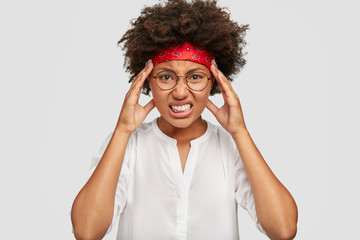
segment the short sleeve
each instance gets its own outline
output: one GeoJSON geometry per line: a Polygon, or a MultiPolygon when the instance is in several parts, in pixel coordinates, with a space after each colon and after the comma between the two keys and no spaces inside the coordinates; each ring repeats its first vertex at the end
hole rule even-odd
{"type": "MultiPolygon", "coordinates": [[[[122,213],[124,208],[126,204],[126,200],[127,186],[129,181],[130,175],[130,162],[131,150],[133,146],[133,139],[135,138],[132,134],[127,144],[123,162],[117,185],[114,202],[114,207],[113,218],[111,224],[108,229],[106,234],[108,234],[117,222],[118,217],[122,213]]],[[[112,137],[113,133],[112,131],[106,138],[96,153],[93,155],[90,170],[90,177],[92,173],[93,173],[101,159],[101,158],[105,151],[112,137]]]]}
{"type": "Polygon", "coordinates": [[[253,195],[249,181],[244,167],[236,145],[233,139],[229,133],[222,128],[218,128],[222,154],[224,158],[231,160],[231,166],[234,166],[235,182],[235,198],[237,205],[242,207],[248,212],[255,223],[257,228],[266,235],[266,234],[259,222],[256,213],[255,205],[255,201],[253,195]]]}
{"type": "Polygon", "coordinates": [[[237,204],[241,206],[243,208],[248,212],[255,223],[257,228],[263,233],[266,235],[266,234],[259,222],[256,213],[255,202],[251,187],[244,167],[241,159],[238,153],[237,159],[238,158],[235,166],[236,184],[236,191],[235,196],[237,204]]]}

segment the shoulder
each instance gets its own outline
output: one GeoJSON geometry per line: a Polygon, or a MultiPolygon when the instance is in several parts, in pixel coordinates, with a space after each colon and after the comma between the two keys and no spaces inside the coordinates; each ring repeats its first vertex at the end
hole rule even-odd
{"type": "Polygon", "coordinates": [[[207,121],[207,123],[213,136],[217,138],[223,143],[226,145],[233,145],[235,144],[231,135],[222,127],[218,125],[213,124],[207,121]]]}
{"type": "Polygon", "coordinates": [[[140,125],[135,131],[135,132],[139,132],[143,133],[149,131],[152,127],[152,125],[154,121],[150,122],[145,122],[140,125]]]}
{"type": "Polygon", "coordinates": [[[146,135],[152,135],[154,121],[150,122],[145,122],[140,125],[137,129],[135,129],[131,136],[131,138],[140,138],[146,135]]]}
{"type": "Polygon", "coordinates": [[[225,151],[226,151],[229,153],[236,153],[237,150],[236,145],[231,135],[222,127],[218,125],[213,124],[207,121],[209,127],[211,132],[212,137],[215,138],[218,142],[218,147],[225,151]]]}
{"type": "Polygon", "coordinates": [[[221,126],[212,124],[210,123],[209,125],[211,129],[212,132],[211,137],[213,143],[212,147],[221,154],[222,160],[223,160],[225,165],[231,167],[231,168],[235,166],[239,161],[240,157],[236,144],[233,139],[231,135],[221,126]]]}
{"type": "Polygon", "coordinates": [[[156,141],[157,137],[156,131],[156,127],[153,125],[156,124],[156,119],[150,122],[145,122],[141,124],[138,128],[134,130],[130,137],[129,142],[129,144],[137,146],[135,145],[137,145],[146,143],[156,141]]]}

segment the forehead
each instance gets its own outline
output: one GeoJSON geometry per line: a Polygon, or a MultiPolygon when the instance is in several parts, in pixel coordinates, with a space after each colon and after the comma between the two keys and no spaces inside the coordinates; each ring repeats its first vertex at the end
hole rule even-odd
{"type": "Polygon", "coordinates": [[[186,72],[193,69],[201,70],[207,73],[209,73],[210,72],[208,68],[202,64],[197,63],[189,61],[183,60],[170,60],[172,61],[163,62],[158,64],[154,67],[153,71],[156,71],[166,69],[170,69],[176,72],[186,72]]]}

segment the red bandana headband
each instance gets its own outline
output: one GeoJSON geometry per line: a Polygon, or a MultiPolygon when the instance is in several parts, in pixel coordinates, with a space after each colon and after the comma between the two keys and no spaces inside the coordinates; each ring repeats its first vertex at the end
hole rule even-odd
{"type": "Polygon", "coordinates": [[[186,60],[205,65],[210,71],[211,67],[211,62],[214,58],[204,49],[200,47],[196,46],[193,45],[187,42],[184,43],[176,46],[171,46],[159,52],[152,60],[152,62],[154,66],[159,63],[174,60],[186,60]]]}

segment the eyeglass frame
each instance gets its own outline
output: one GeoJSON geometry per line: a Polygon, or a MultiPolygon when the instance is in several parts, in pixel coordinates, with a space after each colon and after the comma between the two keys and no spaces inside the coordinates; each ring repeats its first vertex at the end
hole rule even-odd
{"type": "Polygon", "coordinates": [[[174,89],[178,83],[180,77],[185,77],[186,81],[186,84],[189,89],[193,91],[198,92],[203,91],[208,85],[208,81],[212,79],[214,84],[214,80],[213,76],[209,78],[207,74],[203,72],[199,72],[195,71],[187,73],[187,75],[183,76],[181,76],[177,75],[174,71],[168,70],[164,70],[159,72],[155,76],[151,74],[152,76],[155,80],[156,85],[162,90],[164,91],[168,91],[174,89]],[[168,89],[164,89],[159,86],[156,80],[156,79],[161,72],[167,72],[174,73],[176,77],[177,77],[176,82],[174,86],[168,89]],[[208,79],[207,78],[207,83],[203,89],[199,90],[195,90],[193,89],[189,86],[187,77],[191,74],[193,74],[194,73],[201,73],[205,75],[208,79]]]}

